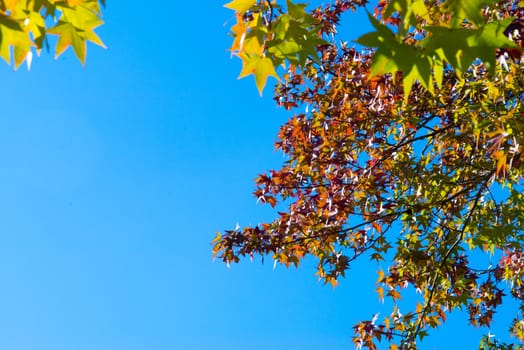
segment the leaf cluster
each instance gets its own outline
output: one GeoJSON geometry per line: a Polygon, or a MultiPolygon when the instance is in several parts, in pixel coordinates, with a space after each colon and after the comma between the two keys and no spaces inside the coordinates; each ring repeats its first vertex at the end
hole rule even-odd
{"type": "MultiPolygon", "coordinates": [[[[379,49],[360,51],[334,37],[316,48],[317,59],[307,59],[298,67],[292,64],[287,68],[275,90],[274,102],[295,114],[281,127],[275,147],[287,157],[282,167],[262,174],[256,180],[255,199],[279,210],[274,220],[253,227],[237,228],[219,233],[213,242],[214,255],[229,264],[247,256],[268,256],[286,266],[298,266],[307,255],[317,260],[317,276],[325,283],[336,286],[354,260],[368,257],[379,269],[376,291],[379,299],[387,299],[391,313],[355,324],[353,340],[356,346],[375,349],[384,341],[393,349],[415,349],[428,333],[446,322],[449,312],[460,311],[467,313],[471,326],[489,329],[501,304],[514,301],[518,306],[513,319],[505,320],[516,344],[505,344],[490,335],[481,340],[480,348],[516,349],[524,340],[524,157],[524,69],[518,60],[510,60],[503,66],[496,64],[489,67],[484,60],[467,58],[453,51],[457,45],[454,37],[439,56],[426,56],[427,65],[416,68],[417,74],[430,73],[432,81],[410,76],[409,61],[423,45],[439,45],[439,27],[449,26],[457,41],[471,42],[488,49],[495,58],[495,39],[507,29],[505,24],[522,21],[522,10],[515,1],[489,2],[489,10],[476,11],[488,1],[473,1],[469,7],[458,1],[381,1],[370,18],[377,32],[363,36],[362,41],[379,49]],[[408,307],[399,301],[413,290],[418,295],[408,307]],[[438,79],[434,62],[440,59],[443,65],[438,79]],[[396,39],[399,33],[412,39],[401,42],[396,39]],[[409,62],[389,65],[401,56],[409,62]],[[460,66],[460,73],[448,67],[452,63],[460,66]],[[420,36],[415,30],[426,25],[420,36]]],[[[312,16],[321,20],[323,33],[335,32],[342,13],[357,6],[356,1],[339,1],[313,11],[312,16]]]]}
{"type": "Polygon", "coordinates": [[[242,59],[243,67],[239,77],[240,78],[253,74],[260,94],[264,88],[268,77],[280,78],[275,70],[279,65],[283,65],[287,62],[292,65],[303,66],[309,57],[318,62],[316,46],[325,43],[318,35],[320,24],[314,17],[307,12],[305,4],[296,4],[290,0],[286,2],[286,12],[281,5],[267,1],[245,0],[235,0],[225,5],[236,12],[236,22],[231,29],[231,34],[235,38],[230,52],[242,59]]]}
{"type": "MultiPolygon", "coordinates": [[[[507,36],[506,29],[518,18],[490,10],[501,2],[497,0],[473,0],[469,1],[451,0],[393,0],[380,1],[374,15],[368,14],[374,31],[366,34],[354,41],[359,44],[376,49],[372,66],[371,76],[402,73],[404,92],[406,100],[414,82],[418,82],[433,94],[435,87],[441,87],[444,69],[454,69],[459,78],[477,60],[481,60],[493,75],[497,62],[493,51],[503,49],[520,50],[518,44],[507,36]]],[[[324,9],[318,8],[309,15],[305,4],[296,4],[291,0],[286,0],[285,11],[278,1],[250,0],[236,0],[224,5],[235,11],[237,22],[232,26],[233,44],[230,50],[242,60],[243,66],[240,78],[254,73],[257,87],[261,93],[268,77],[272,76],[278,79],[277,66],[301,68],[308,59],[317,61],[316,47],[324,45],[330,34],[335,33],[333,22],[337,20],[340,13],[366,4],[366,1],[349,1],[339,0],[324,9]]],[[[523,5],[514,1],[508,6],[514,8],[523,5]]]]}
{"type": "Polygon", "coordinates": [[[0,4],[0,56],[9,64],[14,63],[15,70],[25,61],[30,65],[34,51],[39,55],[43,48],[49,49],[48,35],[54,35],[58,36],[55,52],[56,57],[60,56],[68,47],[72,47],[77,58],[84,64],[86,57],[88,40],[100,46],[105,47],[102,41],[94,31],[99,26],[103,24],[101,6],[105,6],[105,0],[2,0],[0,4]]]}
{"type": "Polygon", "coordinates": [[[488,21],[481,13],[486,7],[495,4],[497,0],[446,1],[394,0],[385,5],[382,14],[383,22],[397,24],[389,27],[370,15],[370,19],[375,31],[358,38],[356,42],[365,46],[377,48],[372,67],[372,75],[403,72],[404,96],[408,95],[414,82],[418,81],[430,92],[434,92],[434,86],[441,87],[444,68],[447,64],[453,68],[459,76],[470,67],[475,60],[480,59],[493,75],[496,65],[495,49],[519,47],[505,35],[504,30],[516,19],[508,16],[488,21]],[[390,20],[394,14],[399,21],[390,20]]]}

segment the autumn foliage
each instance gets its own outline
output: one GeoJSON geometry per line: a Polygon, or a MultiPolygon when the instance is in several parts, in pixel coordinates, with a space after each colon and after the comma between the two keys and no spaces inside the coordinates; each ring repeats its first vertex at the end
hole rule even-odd
{"type": "Polygon", "coordinates": [[[35,52],[38,56],[42,49],[49,49],[49,34],[57,37],[55,52],[55,57],[60,56],[67,48],[72,47],[77,58],[84,64],[86,59],[87,51],[87,42],[92,42],[100,46],[105,47],[102,41],[93,30],[103,24],[101,6],[105,4],[105,0],[1,0],[0,4],[0,57],[9,64],[13,63],[16,70],[25,60],[29,68],[35,52]]]}
{"type": "Polygon", "coordinates": [[[378,299],[389,298],[394,306],[389,315],[355,324],[353,340],[356,346],[374,349],[383,341],[393,349],[415,349],[428,331],[444,323],[449,313],[459,309],[467,312],[471,326],[489,328],[500,305],[511,300],[519,306],[512,319],[506,320],[514,345],[488,337],[482,339],[481,348],[517,349],[524,339],[524,166],[522,153],[524,149],[524,70],[520,56],[524,39],[522,2],[516,1],[472,1],[462,8],[459,1],[380,1],[370,18],[376,31],[358,39],[359,44],[375,47],[361,50],[333,35],[343,13],[365,5],[366,1],[338,0],[311,10],[288,1],[287,10],[277,2],[235,0],[228,5],[237,12],[238,23],[232,29],[235,40],[231,49],[244,61],[242,76],[253,72],[261,89],[269,75],[280,77],[273,96],[277,105],[294,113],[280,129],[275,147],[287,157],[281,168],[261,174],[256,180],[255,200],[279,209],[275,221],[226,231],[214,239],[214,255],[228,263],[238,262],[243,256],[270,256],[280,264],[298,266],[307,255],[318,260],[317,275],[326,283],[336,285],[355,258],[370,259],[378,266],[378,299]],[[314,41],[302,44],[296,35],[275,30],[284,14],[288,14],[287,23],[295,21],[314,41]],[[410,310],[399,310],[397,301],[409,290],[419,293],[410,310]],[[453,35],[442,41],[446,26],[453,35]],[[498,43],[492,40],[501,35],[506,38],[498,43]],[[413,53],[411,60],[402,61],[409,52],[413,53]],[[431,58],[427,53],[428,48],[436,52],[431,58]]]}

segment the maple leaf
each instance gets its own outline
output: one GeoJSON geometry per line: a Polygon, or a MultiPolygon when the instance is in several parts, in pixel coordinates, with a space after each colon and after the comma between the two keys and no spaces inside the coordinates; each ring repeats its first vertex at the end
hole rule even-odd
{"type": "Polygon", "coordinates": [[[1,35],[0,42],[0,56],[9,64],[11,64],[11,46],[13,49],[15,69],[19,67],[22,64],[30,50],[32,42],[27,32],[22,29],[22,25],[17,21],[6,18],[0,18],[0,31],[1,35]]]}
{"type": "Polygon", "coordinates": [[[231,9],[241,14],[245,13],[248,10],[256,4],[257,0],[234,0],[224,5],[224,7],[231,9]]]}
{"type": "Polygon", "coordinates": [[[75,54],[82,64],[85,64],[87,49],[87,41],[90,41],[100,46],[105,48],[105,45],[93,30],[104,23],[98,16],[98,2],[82,2],[82,5],[77,5],[74,9],[67,6],[62,6],[58,7],[62,12],[61,20],[53,27],[49,28],[47,32],[59,36],[56,47],[55,59],[64,53],[67,48],[71,46],[74,50],[75,54]]]}
{"type": "Polygon", "coordinates": [[[476,58],[478,58],[485,62],[493,74],[496,65],[496,57],[494,53],[495,49],[500,48],[512,48],[518,46],[504,35],[505,28],[513,21],[510,18],[504,20],[488,23],[477,29],[436,27],[426,27],[427,31],[431,33],[426,39],[421,42],[421,45],[430,52],[433,52],[443,60],[447,61],[460,72],[466,70],[476,58]]]}
{"type": "Polygon", "coordinates": [[[392,0],[385,9],[384,13],[384,17],[388,17],[396,12],[402,15],[402,34],[404,34],[408,31],[409,27],[417,25],[417,16],[429,21],[429,14],[426,6],[423,0],[392,0]]]}
{"type": "Polygon", "coordinates": [[[468,1],[460,0],[447,0],[444,5],[444,8],[449,11],[452,15],[451,23],[452,27],[456,28],[460,27],[463,23],[465,18],[473,23],[479,25],[483,22],[483,17],[481,13],[481,9],[494,3],[498,0],[466,0],[468,1]]]}
{"type": "Polygon", "coordinates": [[[257,55],[248,56],[246,55],[243,60],[243,67],[241,72],[238,78],[242,78],[252,74],[255,76],[255,82],[261,96],[266,83],[267,78],[271,76],[279,80],[279,77],[275,70],[273,63],[269,58],[257,55]]]}
{"type": "Polygon", "coordinates": [[[371,67],[370,78],[375,76],[389,73],[393,75],[398,71],[402,71],[404,74],[403,80],[404,98],[407,99],[412,86],[415,81],[420,81],[426,89],[433,91],[432,76],[431,72],[432,66],[432,60],[420,50],[413,46],[398,41],[394,33],[386,26],[382,24],[369,13],[367,14],[376,31],[365,34],[354,41],[358,43],[370,47],[378,47],[371,67]]]}
{"type": "Polygon", "coordinates": [[[55,58],[57,58],[64,53],[66,49],[70,46],[72,46],[77,57],[83,64],[85,64],[86,50],[86,42],[82,39],[77,30],[71,23],[65,22],[59,22],[56,26],[49,29],[48,32],[49,34],[53,34],[58,36],[58,40],[56,46],[56,51],[55,58]]]}

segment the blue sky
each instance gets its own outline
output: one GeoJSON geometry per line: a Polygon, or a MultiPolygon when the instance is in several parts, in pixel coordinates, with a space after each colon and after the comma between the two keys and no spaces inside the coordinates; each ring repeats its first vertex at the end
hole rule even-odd
{"type": "MultiPolygon", "coordinates": [[[[1,65],[3,110],[0,116],[0,233],[0,348],[8,350],[49,350],[288,349],[351,349],[351,326],[357,319],[370,319],[379,307],[374,289],[376,266],[365,262],[355,265],[339,288],[333,289],[316,281],[312,260],[297,270],[246,261],[229,269],[222,263],[211,261],[211,242],[216,231],[272,219],[272,211],[255,203],[252,196],[253,180],[263,170],[278,167],[283,157],[272,150],[278,127],[290,115],[275,108],[268,89],[260,99],[252,78],[236,80],[241,64],[228,55],[227,23],[232,14],[217,2],[201,6],[188,2],[150,3],[132,0],[123,2],[109,1],[105,16],[107,24],[98,31],[108,47],[108,51],[90,45],[86,68],[82,68],[70,51],[56,61],[48,53],[33,61],[31,73],[23,66],[16,72],[5,64],[1,65]]],[[[427,342],[426,349],[445,348],[452,336],[455,349],[459,343],[452,324],[427,342]]],[[[362,16],[349,18],[345,30],[354,37],[366,29],[362,16]]]]}

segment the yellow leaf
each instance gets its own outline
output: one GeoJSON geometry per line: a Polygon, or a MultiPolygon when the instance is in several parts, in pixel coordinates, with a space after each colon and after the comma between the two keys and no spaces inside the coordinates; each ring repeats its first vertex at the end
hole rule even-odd
{"type": "Polygon", "coordinates": [[[251,74],[255,74],[255,79],[256,85],[261,95],[266,84],[268,76],[272,76],[279,80],[279,77],[276,72],[272,61],[268,58],[255,55],[251,56],[243,55],[241,57],[243,61],[243,67],[241,72],[239,78],[245,77],[251,74]]]}
{"type": "Polygon", "coordinates": [[[0,55],[9,65],[11,62],[11,52],[10,47],[13,47],[14,58],[15,68],[16,69],[23,63],[26,58],[32,44],[29,34],[24,31],[11,28],[7,26],[2,26],[0,27],[2,39],[0,43],[0,55]]]}
{"type": "Polygon", "coordinates": [[[103,48],[107,48],[98,35],[93,31],[86,31],[85,33],[84,31],[85,39],[90,41],[103,48]]]}
{"type": "Polygon", "coordinates": [[[383,302],[384,298],[384,291],[383,287],[378,287],[377,286],[376,291],[378,295],[379,300],[382,302],[383,302]]]}
{"type": "Polygon", "coordinates": [[[239,13],[244,13],[247,11],[256,4],[257,0],[234,0],[229,3],[225,4],[224,7],[231,9],[239,13]]]}
{"type": "Polygon", "coordinates": [[[366,193],[362,191],[359,191],[354,193],[354,197],[356,200],[360,200],[364,198],[366,198],[367,194],[366,193]]]}
{"type": "Polygon", "coordinates": [[[338,285],[338,281],[334,278],[329,278],[329,282],[333,288],[337,286],[338,285]]]}
{"type": "MultiPolygon", "coordinates": [[[[3,58],[6,63],[10,65],[11,63],[11,54],[10,45],[6,40],[2,40],[0,43],[0,57],[3,58]]],[[[0,29],[0,34],[1,32],[3,37],[4,35],[4,30],[0,29]]]]}
{"type": "Polygon", "coordinates": [[[381,270],[383,269],[379,270],[378,275],[377,283],[381,283],[383,281],[385,274],[383,270],[381,270]]]}
{"type": "Polygon", "coordinates": [[[77,57],[83,64],[85,63],[86,51],[86,44],[85,40],[80,37],[77,31],[74,26],[69,23],[63,23],[49,29],[48,32],[50,34],[58,35],[59,37],[56,45],[55,58],[57,58],[70,46],[72,46],[77,57]]]}
{"type": "Polygon", "coordinates": [[[68,5],[71,6],[75,6],[83,3],[86,0],[67,0],[68,5]]]}
{"type": "Polygon", "coordinates": [[[416,309],[416,313],[421,313],[423,310],[423,305],[421,303],[417,303],[416,309]]]}
{"type": "Polygon", "coordinates": [[[234,40],[230,50],[234,53],[237,52],[241,52],[243,48],[244,41],[246,33],[248,28],[243,20],[241,15],[237,15],[236,17],[237,19],[237,23],[231,27],[232,34],[234,35],[234,40]]]}
{"type": "Polygon", "coordinates": [[[249,38],[244,40],[243,44],[242,51],[250,55],[252,55],[263,56],[264,52],[264,46],[260,44],[257,37],[251,37],[249,38]]]}

